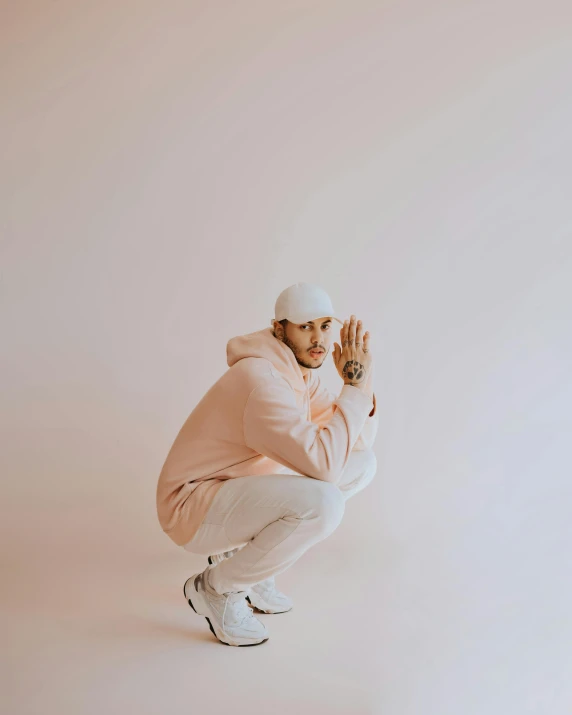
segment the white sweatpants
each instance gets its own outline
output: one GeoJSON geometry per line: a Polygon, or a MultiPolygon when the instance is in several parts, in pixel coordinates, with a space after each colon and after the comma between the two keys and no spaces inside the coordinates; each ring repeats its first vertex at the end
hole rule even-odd
{"type": "Polygon", "coordinates": [[[376,474],[377,462],[373,450],[352,451],[338,486],[287,470],[275,474],[240,477],[227,480],[217,493],[199,529],[191,541],[183,546],[186,551],[205,556],[220,553],[239,547],[243,548],[211,569],[208,581],[218,593],[247,590],[252,585],[285,571],[313,545],[324,539],[336,529],[343,517],[346,500],[368,485],[376,474]]]}

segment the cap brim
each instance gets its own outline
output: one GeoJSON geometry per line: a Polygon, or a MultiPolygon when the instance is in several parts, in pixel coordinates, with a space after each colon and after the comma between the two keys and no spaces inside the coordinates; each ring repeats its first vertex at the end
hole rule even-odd
{"type": "MultiPolygon", "coordinates": [[[[316,320],[316,316],[309,317],[307,316],[292,316],[288,318],[289,322],[300,325],[300,324],[304,324],[316,320]]],[[[336,316],[329,315],[323,317],[329,317],[343,325],[344,321],[336,316]]]]}

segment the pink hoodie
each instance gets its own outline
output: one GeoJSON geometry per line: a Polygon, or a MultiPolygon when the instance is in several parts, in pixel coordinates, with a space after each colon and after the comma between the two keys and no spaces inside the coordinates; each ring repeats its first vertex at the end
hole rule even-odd
{"type": "Polygon", "coordinates": [[[291,349],[275,337],[270,328],[230,339],[227,344],[227,361],[229,368],[198,403],[182,427],[169,452],[159,477],[156,496],[158,517],[162,528],[177,545],[186,544],[196,533],[218,490],[226,479],[251,475],[265,475],[283,472],[285,467],[303,475],[336,484],[353,450],[368,449],[373,443],[378,429],[378,417],[370,372],[367,393],[353,386],[344,385],[338,397],[322,386],[316,369],[303,375],[291,349]]]}

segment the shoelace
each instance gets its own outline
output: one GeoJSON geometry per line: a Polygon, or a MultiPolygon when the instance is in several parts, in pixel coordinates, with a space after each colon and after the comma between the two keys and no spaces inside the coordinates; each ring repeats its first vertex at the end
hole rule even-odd
{"type": "MultiPolygon", "coordinates": [[[[225,603],[222,616],[222,622],[224,626],[226,613],[229,602],[231,602],[235,607],[234,612],[239,618],[237,625],[242,625],[247,620],[253,618],[253,614],[246,602],[247,591],[242,591],[238,592],[232,592],[227,595],[225,599],[225,603]]],[[[205,577],[208,578],[205,573],[203,577],[203,581],[205,577]]]]}
{"type": "Polygon", "coordinates": [[[240,617],[237,625],[241,626],[244,622],[253,618],[253,614],[251,610],[247,605],[245,596],[247,592],[238,592],[229,594],[225,602],[222,619],[222,622],[224,626],[227,607],[229,602],[232,602],[235,606],[235,614],[240,617]]]}

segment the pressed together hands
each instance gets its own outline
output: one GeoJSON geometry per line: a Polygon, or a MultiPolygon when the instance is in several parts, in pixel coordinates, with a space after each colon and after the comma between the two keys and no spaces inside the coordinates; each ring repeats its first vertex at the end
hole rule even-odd
{"type": "Polygon", "coordinates": [[[342,348],[338,343],[334,343],[333,358],[336,367],[345,384],[353,385],[361,389],[365,387],[368,376],[372,368],[372,358],[370,350],[370,336],[369,331],[363,332],[362,320],[357,320],[353,314],[349,320],[345,320],[340,332],[340,340],[342,348]]]}

